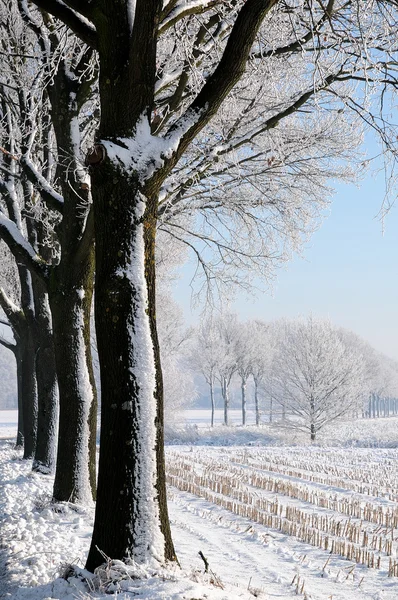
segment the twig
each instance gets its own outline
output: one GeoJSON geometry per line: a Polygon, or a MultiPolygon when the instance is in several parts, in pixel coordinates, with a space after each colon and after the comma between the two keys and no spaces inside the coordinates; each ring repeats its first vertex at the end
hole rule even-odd
{"type": "Polygon", "coordinates": [[[208,573],[209,569],[209,564],[207,559],[202,552],[202,551],[197,552],[203,561],[205,566],[205,573],[208,573]]]}

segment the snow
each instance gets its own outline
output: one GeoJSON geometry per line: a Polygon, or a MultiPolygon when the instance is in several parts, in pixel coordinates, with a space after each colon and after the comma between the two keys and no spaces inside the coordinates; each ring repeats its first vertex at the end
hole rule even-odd
{"type": "Polygon", "coordinates": [[[25,238],[20,231],[15,223],[10,219],[2,212],[0,212],[0,228],[6,230],[15,243],[25,251],[30,257],[34,261],[40,264],[43,262],[37,254],[29,242],[25,238]]]}
{"type": "Polygon", "coordinates": [[[132,33],[134,25],[135,14],[136,8],[136,0],[129,0],[127,1],[128,19],[130,32],[132,33]]]}
{"type": "Polygon", "coordinates": [[[135,132],[132,137],[117,138],[117,143],[107,140],[102,139],[99,143],[103,145],[107,153],[109,159],[122,169],[129,175],[136,171],[139,174],[141,183],[150,178],[156,170],[162,167],[165,159],[169,159],[177,149],[182,136],[187,132],[200,117],[200,112],[188,109],[185,115],[178,120],[173,126],[172,131],[162,137],[152,135],[147,116],[144,114],[137,122],[135,132]]]}
{"type": "Polygon", "coordinates": [[[185,14],[189,14],[197,10],[199,13],[202,8],[204,10],[207,6],[212,4],[213,0],[181,0],[170,12],[165,20],[161,23],[161,31],[169,26],[185,14]]]}
{"type": "MultiPolygon", "coordinates": [[[[302,541],[277,529],[267,527],[192,493],[170,485],[168,492],[172,532],[181,567],[174,566],[165,568],[109,562],[93,576],[84,571],[84,564],[89,545],[93,518],[93,507],[51,503],[52,477],[31,472],[30,461],[22,461],[10,438],[16,434],[17,411],[0,411],[0,597],[12,600],[73,600],[106,599],[113,590],[119,600],[206,600],[292,600],[296,597],[309,600],[395,600],[398,596],[398,579],[387,574],[388,557],[381,551],[381,569],[366,567],[302,541]],[[204,574],[204,563],[198,554],[200,550],[209,562],[209,572],[204,574]],[[68,579],[56,578],[60,573],[69,574],[68,579]]],[[[235,490],[254,489],[254,484],[246,481],[251,473],[291,482],[311,491],[312,496],[321,493],[353,500],[375,502],[383,506],[396,508],[396,501],[386,498],[380,486],[380,496],[356,494],[334,484],[324,485],[308,477],[308,472],[326,477],[338,477],[349,486],[361,472],[376,484],[397,487],[397,450],[392,448],[290,447],[220,447],[170,446],[166,448],[170,474],[178,465],[178,461],[195,465],[195,471],[184,480],[193,482],[193,477],[208,474],[221,484],[224,474],[235,474],[230,483],[235,490]],[[280,472],[260,468],[260,461],[279,466],[280,472]],[[281,471],[296,469],[302,477],[291,477],[281,471]]],[[[254,499],[278,500],[279,507],[288,505],[308,514],[334,517],[342,521],[363,522],[321,506],[314,507],[309,501],[257,488],[254,499]]],[[[397,418],[355,422],[345,425],[345,433],[351,430],[354,437],[372,430],[373,439],[383,439],[385,444],[396,445],[397,418]]],[[[369,522],[366,526],[383,534],[383,527],[369,522]]],[[[214,427],[220,439],[226,427],[214,427]]],[[[226,489],[218,497],[225,500],[228,496],[226,489]]],[[[245,429],[232,426],[231,431],[245,429]]]]}

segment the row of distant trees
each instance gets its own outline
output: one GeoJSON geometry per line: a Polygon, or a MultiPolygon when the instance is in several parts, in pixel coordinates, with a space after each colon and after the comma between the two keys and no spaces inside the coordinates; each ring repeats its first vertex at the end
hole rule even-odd
{"type": "Polygon", "coordinates": [[[191,364],[205,379],[209,387],[212,427],[214,423],[215,399],[215,386],[220,386],[224,410],[224,424],[229,425],[230,387],[232,380],[240,380],[241,395],[242,425],[247,421],[247,384],[250,379],[254,385],[255,424],[259,425],[266,406],[268,410],[267,420],[273,421],[277,412],[284,426],[308,432],[312,441],[326,424],[345,415],[379,416],[383,406],[384,414],[395,412],[395,404],[391,398],[398,397],[398,364],[374,350],[371,346],[351,331],[333,326],[329,321],[311,317],[292,321],[282,320],[270,323],[260,321],[240,322],[234,313],[205,319],[194,336],[191,364]]]}

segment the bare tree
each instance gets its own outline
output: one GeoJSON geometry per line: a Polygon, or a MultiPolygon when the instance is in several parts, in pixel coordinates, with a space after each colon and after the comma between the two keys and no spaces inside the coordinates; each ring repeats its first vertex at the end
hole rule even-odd
{"type": "MultiPolygon", "coordinates": [[[[262,321],[256,320],[250,324],[250,332],[255,349],[251,363],[251,372],[254,383],[254,393],[255,415],[256,425],[260,425],[260,417],[261,413],[260,406],[259,393],[261,388],[267,388],[267,383],[271,374],[271,365],[275,349],[272,342],[272,336],[270,333],[270,325],[262,321]]],[[[270,399],[270,408],[269,421],[272,422],[273,418],[273,395],[271,386],[268,384],[268,392],[270,399]]]]}
{"type": "Polygon", "coordinates": [[[215,382],[219,364],[222,359],[222,350],[219,336],[214,326],[214,322],[212,317],[208,317],[202,320],[199,327],[195,333],[193,342],[191,346],[190,365],[193,370],[200,373],[204,378],[209,388],[210,403],[211,411],[210,426],[214,427],[215,407],[215,382]]]}
{"type": "Polygon", "coordinates": [[[284,426],[309,433],[311,441],[315,441],[317,434],[325,425],[359,407],[368,392],[365,373],[365,363],[362,355],[343,343],[339,331],[327,321],[319,320],[309,317],[306,321],[280,322],[283,332],[280,346],[273,362],[272,386],[275,397],[280,404],[285,404],[287,413],[284,426]]]}

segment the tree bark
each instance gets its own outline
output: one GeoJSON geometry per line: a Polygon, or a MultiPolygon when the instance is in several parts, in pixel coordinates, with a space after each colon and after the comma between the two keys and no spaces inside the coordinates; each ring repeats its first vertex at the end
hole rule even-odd
{"type": "Polygon", "coordinates": [[[95,496],[96,448],[96,394],[91,359],[90,330],[90,319],[92,292],[92,276],[93,262],[92,257],[86,257],[85,265],[71,265],[68,279],[65,271],[58,279],[55,272],[50,283],[49,298],[53,322],[56,368],[59,387],[59,399],[60,409],[57,460],[53,494],[55,500],[89,504],[95,496]]]}
{"type": "Polygon", "coordinates": [[[45,283],[33,276],[33,291],[35,302],[35,324],[36,370],[38,405],[38,419],[36,448],[32,469],[44,473],[52,473],[55,467],[56,447],[58,424],[58,392],[55,361],[55,353],[52,330],[51,315],[48,304],[45,283]]]}
{"type": "Polygon", "coordinates": [[[15,352],[16,363],[17,377],[17,387],[18,409],[18,422],[17,427],[16,448],[23,448],[24,444],[24,440],[23,433],[24,429],[23,422],[23,414],[22,391],[22,359],[20,349],[17,345],[16,347],[15,352]]]}
{"type": "Polygon", "coordinates": [[[21,351],[21,390],[23,413],[23,417],[24,459],[30,459],[34,457],[36,445],[37,427],[37,392],[35,368],[35,348],[32,333],[30,326],[26,324],[25,333],[20,337],[21,351]]]}
{"type": "Polygon", "coordinates": [[[154,207],[156,200],[145,198],[139,190],[138,177],[134,174],[128,178],[109,159],[93,169],[92,181],[95,206],[96,246],[96,277],[95,316],[101,376],[101,422],[107,426],[101,427],[99,468],[96,511],[93,535],[86,566],[91,572],[104,560],[98,549],[113,558],[121,559],[130,557],[138,562],[176,560],[168,522],[164,469],[162,384],[155,321],[155,224],[154,207]]]}
{"type": "Polygon", "coordinates": [[[58,151],[71,158],[68,165],[58,163],[57,172],[63,195],[63,205],[62,220],[58,229],[61,252],[60,263],[52,269],[48,290],[53,323],[55,356],[59,393],[59,432],[54,489],[54,500],[83,503],[90,502],[95,498],[96,474],[97,401],[91,356],[90,321],[93,288],[94,264],[93,231],[90,209],[90,194],[80,156],[80,134],[76,127],[80,114],[80,108],[88,98],[91,83],[76,71],[71,77],[71,66],[66,59],[61,60],[48,88],[52,121],[56,138],[58,151]]]}

